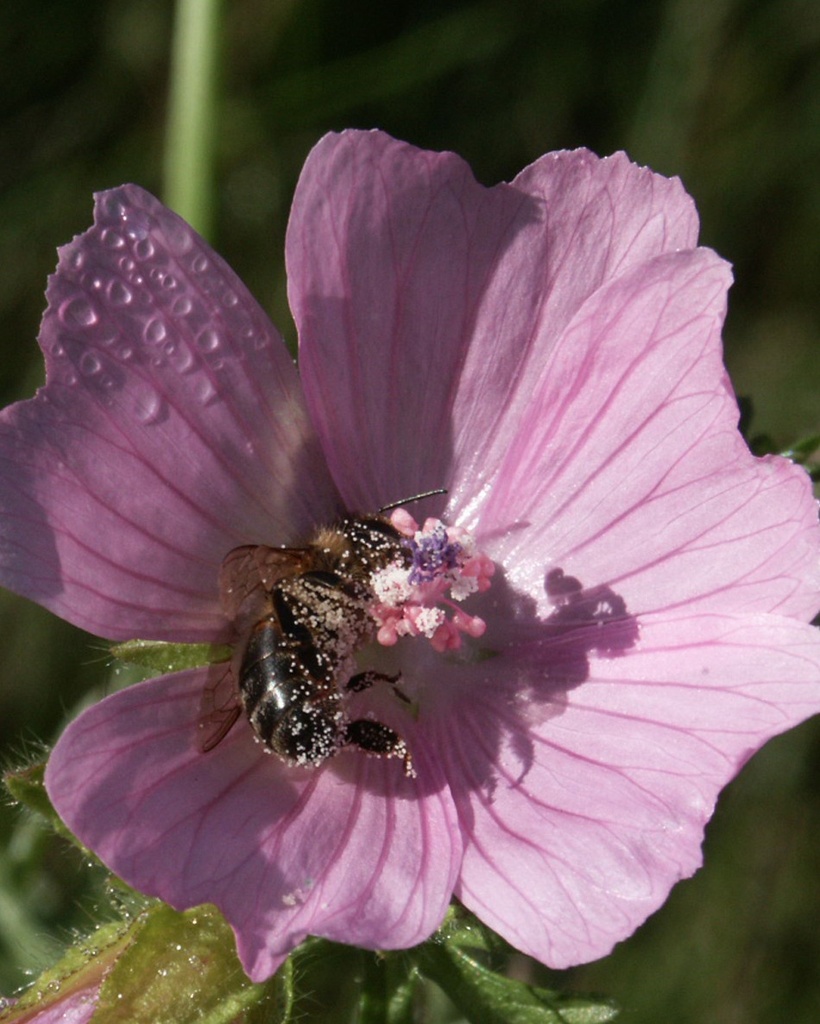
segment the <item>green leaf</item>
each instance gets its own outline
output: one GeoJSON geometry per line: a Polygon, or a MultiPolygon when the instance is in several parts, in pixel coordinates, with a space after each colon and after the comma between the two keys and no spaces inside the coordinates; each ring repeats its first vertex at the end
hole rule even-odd
{"type": "Polygon", "coordinates": [[[205,905],[183,913],[159,903],[145,913],[145,921],[138,937],[122,954],[104,980],[92,1024],[228,1024],[245,1011],[262,1002],[268,1007],[265,1019],[272,1023],[286,1020],[285,1011],[278,1016],[271,1014],[271,1005],[280,994],[277,986],[253,984],[245,975],[237,958],[232,931],[216,908],[205,905]]]}
{"type": "Polygon", "coordinates": [[[420,972],[439,986],[472,1024],[602,1024],[616,1019],[618,1010],[612,1001],[593,997],[569,996],[514,980],[498,973],[489,966],[488,960],[505,948],[503,943],[479,922],[468,914],[452,914],[437,937],[415,950],[420,972]]]}
{"type": "Polygon", "coordinates": [[[111,654],[120,660],[149,670],[153,673],[163,674],[207,665],[228,660],[231,656],[231,648],[225,645],[205,644],[185,644],[140,640],[132,640],[110,646],[111,654]]]}

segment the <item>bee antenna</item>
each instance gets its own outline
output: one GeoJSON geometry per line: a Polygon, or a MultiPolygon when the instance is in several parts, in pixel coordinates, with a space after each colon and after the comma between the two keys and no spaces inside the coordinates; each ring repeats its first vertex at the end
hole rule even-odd
{"type": "Polygon", "coordinates": [[[379,509],[379,513],[383,513],[412,502],[418,501],[431,496],[447,494],[447,489],[443,488],[439,488],[417,494],[383,506],[379,509]]]}

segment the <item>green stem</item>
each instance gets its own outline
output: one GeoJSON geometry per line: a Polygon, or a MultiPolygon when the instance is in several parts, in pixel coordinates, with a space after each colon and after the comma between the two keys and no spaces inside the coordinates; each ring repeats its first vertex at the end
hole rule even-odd
{"type": "Polygon", "coordinates": [[[361,995],[358,1014],[356,1018],[357,1024],[409,1024],[416,1019],[413,1012],[413,995],[417,978],[411,959],[399,953],[378,954],[363,949],[360,953],[362,969],[361,995]]]}
{"type": "Polygon", "coordinates": [[[387,996],[385,971],[383,962],[380,962],[372,951],[361,951],[360,956],[362,964],[362,975],[361,994],[357,1024],[385,1024],[387,1017],[387,996]]]}
{"type": "Polygon", "coordinates": [[[220,0],[178,0],[175,18],[164,170],[166,202],[207,238],[210,234],[214,207],[215,104],[217,88],[217,65],[220,0]]]}

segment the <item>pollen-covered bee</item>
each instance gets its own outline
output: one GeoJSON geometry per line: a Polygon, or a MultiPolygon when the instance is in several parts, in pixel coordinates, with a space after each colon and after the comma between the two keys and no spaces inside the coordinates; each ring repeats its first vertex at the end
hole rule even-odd
{"type": "MultiPolygon", "coordinates": [[[[229,672],[239,699],[258,739],[271,751],[292,765],[317,765],[348,745],[372,754],[403,758],[406,774],[413,774],[409,751],[400,736],[384,724],[369,718],[349,719],[346,708],[347,693],[365,688],[382,676],[371,672],[353,673],[355,652],[375,636],[376,626],[368,611],[374,597],[371,581],[374,573],[395,562],[406,564],[409,554],[397,529],[384,514],[344,518],[333,526],[319,529],[304,548],[238,547],[229,553],[222,564],[219,583],[223,605],[240,638],[229,672]]],[[[217,728],[203,735],[202,750],[213,749],[223,738],[241,712],[234,699],[222,708],[217,728]]]]}

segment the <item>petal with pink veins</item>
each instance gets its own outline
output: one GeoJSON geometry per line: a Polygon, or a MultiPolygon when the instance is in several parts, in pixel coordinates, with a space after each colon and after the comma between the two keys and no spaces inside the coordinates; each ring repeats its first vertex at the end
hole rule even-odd
{"type": "Polygon", "coordinates": [[[507,453],[475,529],[495,559],[509,567],[511,581],[544,604],[544,570],[556,565],[588,584],[606,583],[623,596],[632,614],[698,602],[704,609],[774,611],[809,618],[816,612],[820,570],[815,554],[820,536],[815,505],[803,471],[783,459],[754,459],[737,431],[737,406],[722,369],[720,336],[729,268],[707,249],[658,257],[602,288],[584,304],[550,354],[528,411],[507,423],[507,453]]]}
{"type": "MultiPolygon", "coordinates": [[[[294,767],[264,753],[244,716],[215,748],[201,751],[197,726],[208,679],[204,669],[152,680],[109,697],[70,724],[50,759],[45,784],[67,825],[127,882],[180,908],[215,902],[230,921],[248,974],[262,981],[308,933],[371,948],[401,948],[423,941],[440,925],[452,892],[517,947],[556,967],[602,956],[660,905],[675,881],[697,869],[703,828],[719,791],[758,746],[820,708],[820,645],[809,621],[820,604],[820,526],[807,475],[781,458],[754,459],[737,431],[737,407],[722,365],[720,335],[731,272],[713,252],[698,248],[695,208],[681,187],[617,156],[602,161],[585,151],[547,155],[509,184],[484,189],[454,154],[424,152],[377,133],[349,132],[323,139],[306,160],[286,237],[290,297],[300,334],[301,383],[273,328],[226,265],[174,215],[133,185],[100,196],[95,227],[62,250],[41,332],[49,381],[34,399],[0,413],[0,580],[102,636],[236,641],[216,594],[219,563],[236,544],[301,544],[338,511],[369,512],[429,488],[446,488],[447,521],[424,528],[458,540],[429,547],[443,574],[423,583],[438,603],[460,567],[466,629],[448,634],[420,586],[378,591],[386,644],[345,650],[343,621],[305,623],[301,604],[286,613],[246,580],[235,587],[270,611],[271,635],[290,632],[289,684],[311,674],[300,658],[386,678],[339,692],[348,715],[382,722],[407,742],[418,777],[405,776],[401,760],[345,750],[313,769],[294,767]]],[[[358,559],[327,549],[313,581],[332,589],[358,559]]],[[[271,661],[269,685],[283,683],[271,661]]]]}
{"type": "MultiPolygon", "coordinates": [[[[99,994],[99,983],[73,992],[64,997],[57,997],[39,1009],[34,1007],[20,1011],[16,1016],[12,1010],[8,1019],[17,1021],[21,1024],[86,1024],[91,1021],[96,1011],[99,994]]],[[[4,1000],[0,1000],[0,1014],[6,1008],[4,1000]]]]}
{"type": "Polygon", "coordinates": [[[372,948],[400,948],[421,942],[442,922],[460,866],[461,839],[451,798],[423,735],[410,735],[417,778],[405,778],[401,762],[345,752],[320,769],[295,769],[264,753],[244,719],[215,750],[203,755],[198,744],[198,714],[206,670],[195,670],[152,680],[114,694],[87,711],[66,729],[49,761],[45,783],[56,808],[82,842],[92,848],[111,869],[140,891],[161,897],[180,910],[210,901],[220,908],[236,932],[239,955],[252,980],[266,979],[305,935],[312,934],[372,948]]]}
{"type": "Polygon", "coordinates": [[[442,746],[465,837],[465,857],[456,893],[480,918],[518,948],[557,968],[602,957],[661,905],[673,884],[700,867],[702,832],[720,790],[762,743],[816,711],[820,676],[820,636],[809,626],[773,616],[692,615],[687,617],[649,616],[642,623],[640,644],[625,658],[599,659],[592,664],[590,678],[569,693],[541,723],[527,725],[484,696],[460,707],[458,730],[448,729],[449,742],[442,746]],[[486,750],[487,723],[500,720],[508,727],[501,745],[486,750]],[[496,767],[490,782],[483,767],[489,762],[496,767]]]}
{"type": "Polygon", "coordinates": [[[317,518],[330,515],[337,502],[307,418],[295,369],[276,330],[232,270],[179,218],[138,186],[129,185],[97,196],[94,227],[61,249],[57,272],[50,278],[40,340],[46,360],[47,382],[34,399],[7,408],[0,419],[0,510],[4,524],[0,562],[3,583],[91,632],[116,640],[135,636],[182,641],[214,640],[227,631],[215,588],[219,564],[229,549],[243,542],[294,543],[317,518]]]}
{"type": "Polygon", "coordinates": [[[694,246],[698,229],[694,205],[679,183],[636,168],[621,154],[603,161],[586,151],[551,154],[528,168],[514,182],[489,189],[477,184],[467,164],[454,154],[424,152],[378,132],[347,132],[324,137],[309,155],[294,198],[287,238],[289,295],[300,336],[300,365],[308,404],[335,479],[350,508],[373,508],[435,486],[448,486],[451,509],[475,499],[506,450],[505,416],[514,419],[528,406],[535,377],[562,329],[585,299],[606,281],[656,254],[694,246]]]}

